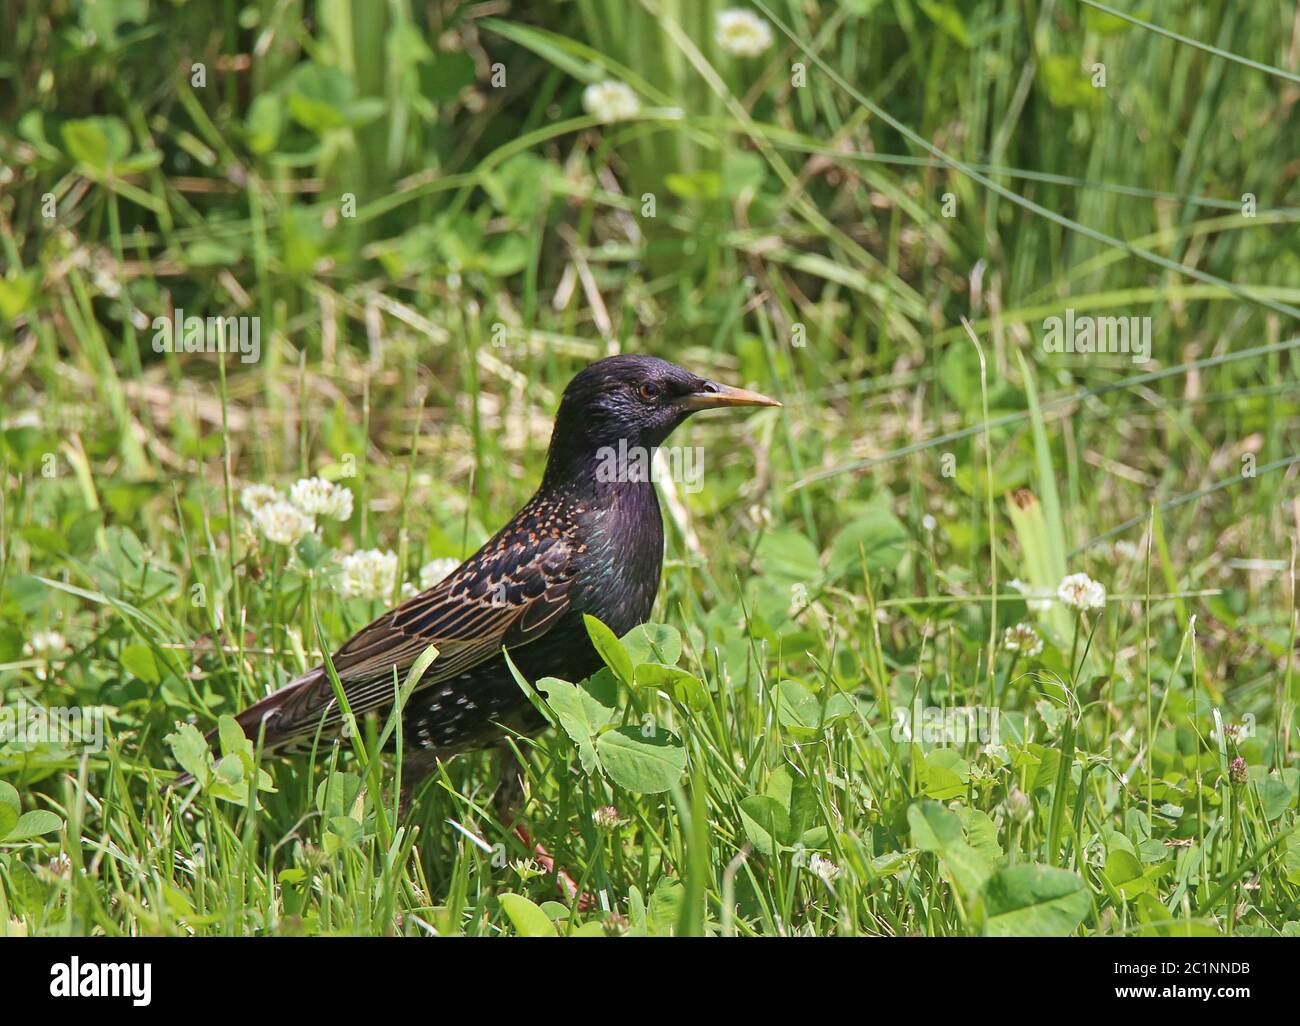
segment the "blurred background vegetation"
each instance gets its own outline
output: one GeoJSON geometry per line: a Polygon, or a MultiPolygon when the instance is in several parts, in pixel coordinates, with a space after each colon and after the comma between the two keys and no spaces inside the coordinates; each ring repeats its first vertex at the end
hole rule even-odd
{"type": "MultiPolygon", "coordinates": [[[[759,58],[733,58],[714,39],[719,3],[649,3],[174,2],[164,0],[7,5],[0,53],[5,165],[3,314],[53,331],[66,289],[78,295],[75,313],[121,362],[146,361],[139,323],[174,306],[213,312],[258,312],[274,339],[265,381],[293,351],[332,356],[390,335],[411,334],[428,366],[461,364],[471,329],[456,318],[505,323],[536,360],[553,358],[532,334],[554,330],[562,339],[701,347],[749,360],[751,375],[785,351],[764,356],[750,300],[760,296],[777,326],[805,322],[823,359],[788,367],[808,389],[942,366],[935,354],[961,314],[998,317],[997,341],[1020,335],[1022,312],[1071,297],[1154,315],[1164,362],[1211,348],[1225,335],[1267,334],[1267,313],[1025,210],[934,161],[856,101],[782,32],[759,58]],[[638,117],[600,131],[580,103],[584,85],[612,77],[632,84],[644,107],[638,117]],[[430,319],[413,325],[382,305],[386,298],[430,319]],[[640,216],[642,194],[656,196],[657,217],[640,216]],[[793,63],[806,66],[806,87],[791,86],[793,63]],[[41,216],[46,193],[58,204],[55,218],[41,216]],[[975,267],[983,268],[978,296],[969,287],[975,267]]],[[[1300,261],[1289,233],[1298,171],[1288,146],[1297,86],[1074,3],[847,2],[779,4],[775,12],[824,63],[907,127],[1032,202],[1223,279],[1269,286],[1271,298],[1293,301],[1300,261]],[[1256,197],[1256,216],[1241,216],[1245,193],[1256,197]],[[1093,86],[1093,65],[1105,64],[1105,88],[1093,86]]],[[[1286,64],[1294,46],[1290,4],[1183,3],[1160,12],[1168,27],[1263,63],[1286,64]]]]}

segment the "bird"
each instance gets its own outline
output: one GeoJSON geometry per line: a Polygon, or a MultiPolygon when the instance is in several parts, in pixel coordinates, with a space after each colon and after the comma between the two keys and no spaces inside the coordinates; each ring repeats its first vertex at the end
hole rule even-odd
{"type": "MultiPolygon", "coordinates": [[[[506,656],[529,682],[548,676],[579,682],[604,665],[589,636],[583,615],[596,617],[619,636],[649,619],[660,583],[664,545],[663,522],[648,460],[677,427],[695,412],[721,408],[780,407],[782,403],[761,394],[709,380],[666,360],[642,354],[619,354],[595,361],[572,377],[559,402],[540,486],[522,508],[480,548],[435,586],[411,597],[358,630],[330,659],[352,716],[390,716],[395,686],[431,644],[438,653],[409,695],[402,711],[403,798],[444,758],[494,746],[511,733],[535,736],[547,723],[517,683],[506,656]]],[[[235,715],[240,728],[267,753],[300,751],[341,730],[346,716],[323,663],[235,715]]]]}

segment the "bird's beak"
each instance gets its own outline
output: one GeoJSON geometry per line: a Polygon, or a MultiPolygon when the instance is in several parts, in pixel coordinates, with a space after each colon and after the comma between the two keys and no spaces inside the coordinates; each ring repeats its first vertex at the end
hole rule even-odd
{"type": "Polygon", "coordinates": [[[769,407],[781,407],[782,403],[756,392],[708,381],[699,390],[686,396],[683,402],[684,408],[691,412],[726,407],[752,406],[769,407]]]}

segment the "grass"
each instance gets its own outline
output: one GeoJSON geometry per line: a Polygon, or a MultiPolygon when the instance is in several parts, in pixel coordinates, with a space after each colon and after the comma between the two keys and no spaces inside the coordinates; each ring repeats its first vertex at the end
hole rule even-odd
{"type": "Polygon", "coordinates": [[[1294,95],[1293,28],[1279,7],[1212,2],[1166,10],[1066,3],[756,3],[775,36],[761,57],[732,58],[713,37],[718,4],[582,2],[537,13],[520,6],[252,2],[185,6],[103,1],[0,13],[0,314],[0,710],[100,709],[105,745],[0,742],[0,924],[14,934],[530,934],[534,933],[1276,935],[1300,931],[1295,570],[1298,530],[1297,187],[1287,122],[1294,95]],[[523,682],[557,724],[536,739],[446,762],[408,815],[395,806],[397,766],[375,721],[296,759],[266,758],[228,732],[211,762],[199,733],[313,664],[391,601],[343,594],[340,555],[372,547],[394,552],[406,582],[429,560],[464,558],[524,502],[539,477],[558,394],[585,362],[615,350],[644,350],[783,399],[785,410],[690,421],[672,442],[702,448],[703,489],[663,486],[668,551],[653,624],[620,642],[593,629],[611,669],[589,682],[523,682]],[[352,489],[353,513],[294,550],[265,540],[239,502],[243,489],[321,474],[352,489]],[[1043,321],[1064,312],[1152,319],[1151,362],[1046,353],[1043,321]],[[154,319],[174,311],[261,318],[258,359],[153,350],[154,319]],[[601,907],[579,911],[492,808],[504,774],[524,776],[523,822],[601,907]],[[1106,586],[1103,609],[1030,608],[1018,582],[1045,593],[1080,571],[1106,586]],[[641,112],[610,124],[583,110],[583,87],[611,76],[633,86],[641,112]],[[1037,655],[1005,646],[1005,629],[1025,623],[1043,643],[1037,655]],[[160,788],[183,764],[200,784],[160,788]]]}

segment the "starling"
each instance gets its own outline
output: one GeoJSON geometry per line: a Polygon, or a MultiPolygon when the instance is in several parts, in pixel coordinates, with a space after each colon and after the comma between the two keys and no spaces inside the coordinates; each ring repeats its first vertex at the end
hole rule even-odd
{"type": "MultiPolygon", "coordinates": [[[[394,669],[399,681],[431,643],[439,652],[409,697],[403,713],[405,791],[441,758],[495,744],[509,731],[533,735],[546,725],[511,675],[503,650],[529,681],[550,675],[576,682],[603,665],[588,636],[582,614],[595,616],[620,635],[646,620],[652,609],[660,578],[664,539],[657,495],[647,470],[652,452],[694,411],[725,407],[781,405],[761,394],[715,383],[664,360],[640,355],[619,355],[596,361],[575,376],[564,391],[555,423],[539,490],[502,529],[439,584],[409,599],[358,631],[331,659],[353,716],[387,715],[394,700],[394,669]]],[[[300,749],[339,730],[344,717],[324,666],[320,665],[236,716],[247,737],[261,739],[266,752],[300,749]]]]}

